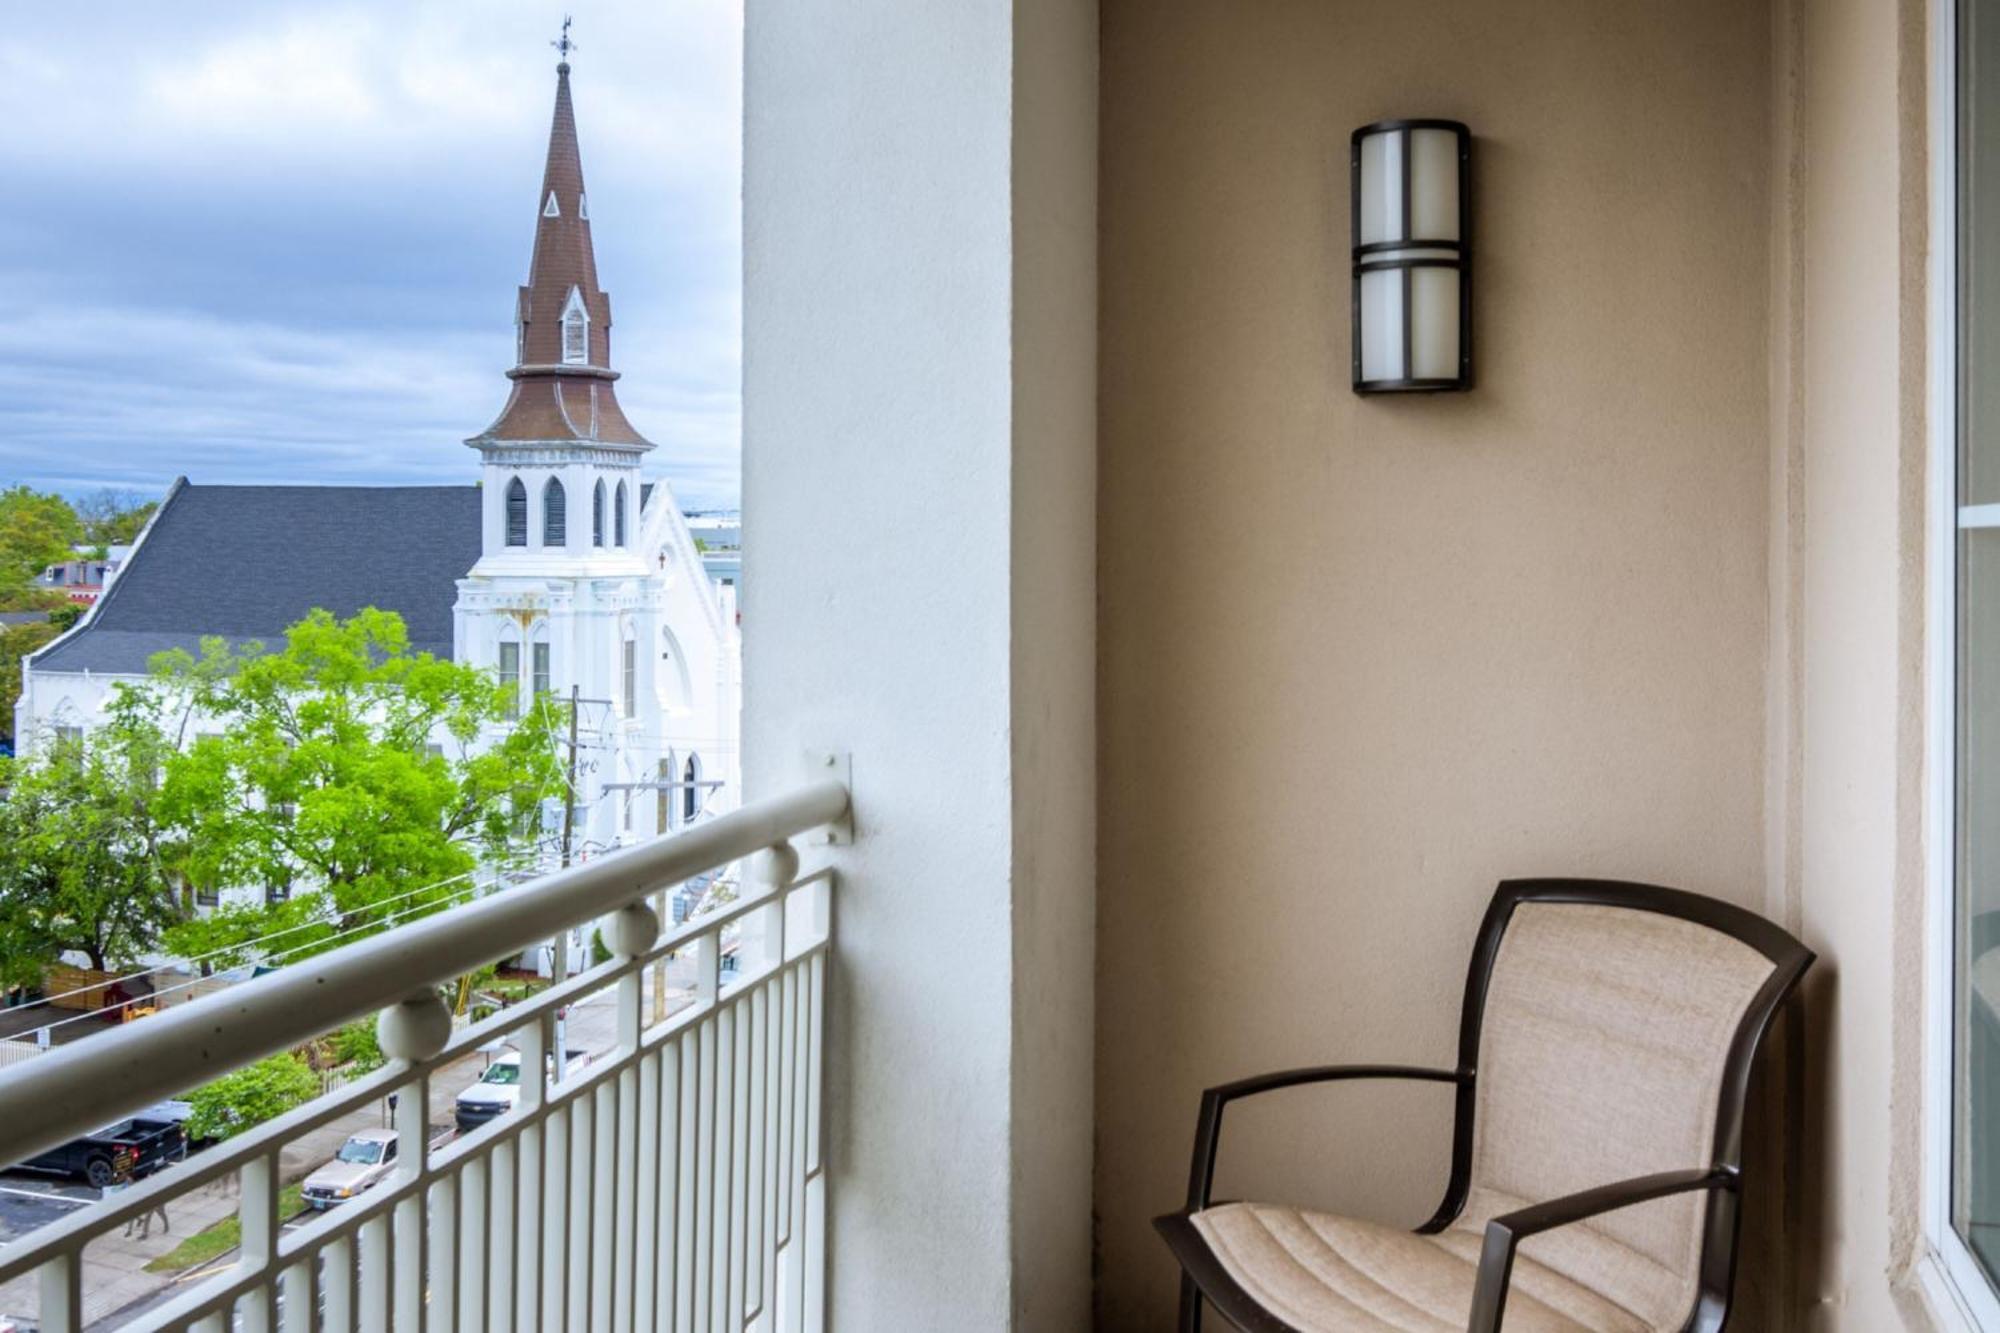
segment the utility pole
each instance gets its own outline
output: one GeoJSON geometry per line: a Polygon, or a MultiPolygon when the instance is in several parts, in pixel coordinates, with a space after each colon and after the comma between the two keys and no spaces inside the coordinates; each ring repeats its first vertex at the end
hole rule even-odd
{"type": "MultiPolygon", "coordinates": [[[[573,683],[570,697],[563,823],[561,837],[561,864],[565,869],[570,865],[576,800],[577,756],[580,703],[580,686],[573,683]]],[[[553,1048],[554,1078],[559,1081],[567,1075],[566,1008],[557,1010],[553,1048]]],[[[569,928],[565,927],[556,937],[552,960],[553,984],[560,985],[569,977],[569,928]]]]}
{"type": "Polygon", "coordinates": [[[573,683],[570,698],[570,713],[568,729],[565,800],[561,840],[561,867],[570,866],[575,808],[575,788],[577,773],[578,723],[580,708],[580,686],[573,683]]]}

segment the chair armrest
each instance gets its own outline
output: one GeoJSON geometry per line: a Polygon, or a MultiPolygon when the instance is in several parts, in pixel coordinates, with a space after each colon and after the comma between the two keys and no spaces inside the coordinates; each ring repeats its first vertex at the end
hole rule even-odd
{"type": "Polygon", "coordinates": [[[1739,1187],[1737,1172],[1724,1166],[1652,1174],[1609,1184],[1538,1203],[1490,1220],[1485,1231],[1468,1333],[1499,1333],[1516,1250],[1524,1238],[1618,1209],[1682,1193],[1739,1187]]]}
{"type": "Polygon", "coordinates": [[[1394,1079],[1445,1082],[1461,1086],[1471,1077],[1462,1071],[1395,1065],[1341,1065],[1299,1068],[1258,1075],[1205,1090],[1202,1097],[1190,1174],[1188,1209],[1190,1213],[1207,1207],[1219,1142],[1223,1108],[1231,1101],[1269,1091],[1307,1084],[1362,1079],[1394,1079]]]}

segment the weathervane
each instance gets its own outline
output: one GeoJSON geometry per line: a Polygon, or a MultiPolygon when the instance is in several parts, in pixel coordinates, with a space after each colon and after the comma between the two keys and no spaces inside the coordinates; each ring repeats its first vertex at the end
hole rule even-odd
{"type": "Polygon", "coordinates": [[[569,34],[572,23],[572,16],[565,14],[562,24],[561,34],[559,38],[550,42],[551,46],[558,50],[561,61],[567,65],[569,53],[578,48],[572,40],[569,34]]]}

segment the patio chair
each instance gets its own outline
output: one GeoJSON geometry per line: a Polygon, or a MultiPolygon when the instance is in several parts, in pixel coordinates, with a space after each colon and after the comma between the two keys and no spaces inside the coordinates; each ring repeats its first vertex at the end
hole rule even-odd
{"type": "Polygon", "coordinates": [[[1814,958],[1799,942],[1760,916],[1722,902],[1669,888],[1599,881],[1547,879],[1501,883],[1480,929],[1469,968],[1455,1070],[1356,1064],[1274,1072],[1206,1090],[1201,1101],[1186,1208],[1155,1222],[1183,1269],[1179,1329],[1198,1333],[1204,1301],[1236,1328],[1256,1333],[1623,1333],[1715,1333],[1727,1322],[1736,1260],[1745,1085],[1772,1018],[1814,958]],[[1286,1205],[1210,1200],[1224,1108],[1240,1098],[1304,1084],[1374,1078],[1429,1080],[1456,1088],[1450,1181],[1436,1213],[1414,1232],[1286,1205]]]}

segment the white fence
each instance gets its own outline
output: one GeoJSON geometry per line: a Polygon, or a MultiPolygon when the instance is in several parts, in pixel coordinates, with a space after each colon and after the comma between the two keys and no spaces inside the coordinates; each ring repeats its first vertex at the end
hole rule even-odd
{"type": "Polygon", "coordinates": [[[91,1241],[219,1179],[240,1181],[241,1248],[234,1260],[126,1324],[138,1329],[581,1329],[796,1333],[822,1328],[826,1206],[820,1144],[823,1016],[831,938],[832,876],[826,869],[802,877],[788,839],[845,815],[845,788],[826,782],[469,904],[0,1072],[0,1161],[17,1161],[219,1074],[377,1009],[389,1066],[28,1236],[0,1254],[0,1283],[39,1273],[39,1328],[71,1333],[84,1325],[85,1248],[91,1241]],[[433,1076],[500,1037],[513,1040],[525,1072],[545,1068],[561,1010],[606,990],[617,1010],[616,1047],[575,1076],[548,1085],[526,1073],[517,1109],[435,1150],[425,1130],[433,1076]],[[286,1143],[396,1092],[399,1169],[389,1181],[297,1228],[281,1228],[279,1154],[286,1143]],[[437,985],[598,915],[614,959],[454,1034],[437,985]],[[648,896],[753,852],[761,855],[739,901],[663,935],[648,896]],[[646,973],[674,955],[693,959],[691,992],[662,1021],[645,999],[646,973]]]}

